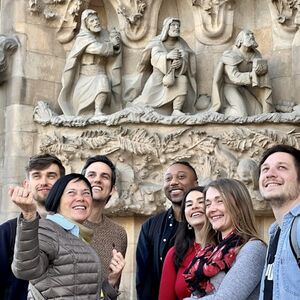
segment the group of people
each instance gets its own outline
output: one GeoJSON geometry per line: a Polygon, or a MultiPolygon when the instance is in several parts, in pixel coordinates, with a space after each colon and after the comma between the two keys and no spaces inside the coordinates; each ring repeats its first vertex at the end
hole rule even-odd
{"type": "MultiPolygon", "coordinates": [[[[277,145],[265,151],[260,163],[259,189],[264,199],[270,203],[276,220],[270,229],[270,242],[268,247],[258,234],[251,197],[245,185],[236,179],[222,178],[210,182],[204,187],[198,186],[196,170],[186,161],[176,161],[169,166],[164,177],[164,192],[172,204],[168,210],[149,218],[141,227],[136,253],[136,288],[138,300],[188,300],[197,298],[210,299],[231,299],[235,300],[250,299],[300,299],[300,263],[299,254],[300,236],[300,150],[286,145],[277,145]]],[[[115,165],[106,156],[98,155],[88,158],[81,172],[65,175],[65,168],[57,157],[47,154],[32,156],[26,168],[26,178],[22,186],[12,186],[9,190],[9,197],[22,210],[19,216],[0,225],[0,263],[0,299],[117,299],[121,275],[124,266],[127,243],[126,231],[103,214],[104,207],[113,193],[116,181],[115,165]]]]}
{"type": "Polygon", "coordinates": [[[118,290],[122,271],[125,265],[125,255],[127,248],[127,234],[125,229],[111,220],[103,214],[104,208],[115,188],[116,176],[116,170],[114,164],[105,156],[97,155],[89,158],[83,167],[82,174],[74,173],[65,175],[65,168],[57,157],[47,154],[42,154],[31,157],[26,168],[26,178],[21,186],[12,186],[9,190],[9,197],[21,210],[19,217],[8,221],[0,225],[0,266],[0,299],[74,299],[117,299],[119,294],[118,290]]]}
{"type": "Polygon", "coordinates": [[[276,145],[265,151],[259,165],[259,187],[262,198],[270,204],[276,220],[270,229],[270,241],[268,247],[260,237],[255,223],[254,210],[249,192],[244,184],[236,179],[222,178],[212,181],[204,187],[198,186],[196,170],[187,162],[178,161],[169,166],[164,177],[164,189],[166,197],[171,201],[171,207],[166,211],[148,219],[142,226],[137,246],[136,258],[137,268],[136,279],[137,299],[141,300],[160,299],[158,300],[222,299],[240,300],[245,299],[258,299],[262,300],[273,299],[300,299],[300,256],[299,252],[300,238],[300,169],[300,150],[286,145],[276,145]],[[296,240],[296,245],[291,241],[296,240]]]}

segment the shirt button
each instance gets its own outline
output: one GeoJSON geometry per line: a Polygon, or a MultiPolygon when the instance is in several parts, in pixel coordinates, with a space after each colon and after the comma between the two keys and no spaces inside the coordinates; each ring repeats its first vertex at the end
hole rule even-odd
{"type": "Polygon", "coordinates": [[[172,223],[168,225],[171,227],[174,225],[172,223]]]}
{"type": "Polygon", "coordinates": [[[166,242],[166,238],[165,239],[164,237],[163,242],[166,242]]]}

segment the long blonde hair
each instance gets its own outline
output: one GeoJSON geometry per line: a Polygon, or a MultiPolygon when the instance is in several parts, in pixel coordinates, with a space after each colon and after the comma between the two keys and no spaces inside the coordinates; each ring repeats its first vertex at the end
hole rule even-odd
{"type": "Polygon", "coordinates": [[[255,219],[253,206],[249,192],[247,188],[241,181],[234,179],[225,178],[221,178],[211,182],[205,187],[204,192],[204,196],[206,199],[206,193],[209,187],[214,188],[220,193],[226,209],[232,221],[234,227],[237,233],[244,239],[245,243],[251,239],[256,239],[261,240],[258,234],[257,228],[255,224],[255,219]]]}

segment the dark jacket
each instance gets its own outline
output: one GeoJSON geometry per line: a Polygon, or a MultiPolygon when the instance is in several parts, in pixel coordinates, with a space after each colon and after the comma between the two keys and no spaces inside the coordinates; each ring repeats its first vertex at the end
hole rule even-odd
{"type": "Polygon", "coordinates": [[[17,279],[12,272],[11,268],[11,264],[13,260],[14,246],[15,242],[15,238],[17,223],[17,218],[14,218],[0,225],[0,288],[0,300],[26,300],[28,291],[28,281],[17,279]]]}
{"type": "Polygon", "coordinates": [[[136,255],[137,270],[136,274],[136,278],[137,300],[154,300],[158,299],[160,281],[161,277],[163,262],[168,251],[174,244],[175,235],[178,224],[174,217],[172,207],[167,211],[161,213],[146,220],[141,229],[137,246],[136,255]]]}

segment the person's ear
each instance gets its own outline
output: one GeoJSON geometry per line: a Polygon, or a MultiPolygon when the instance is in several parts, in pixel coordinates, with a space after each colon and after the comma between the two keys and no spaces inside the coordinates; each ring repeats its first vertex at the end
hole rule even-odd
{"type": "Polygon", "coordinates": [[[113,186],[109,195],[111,195],[116,191],[116,187],[114,186],[113,186]]]}

